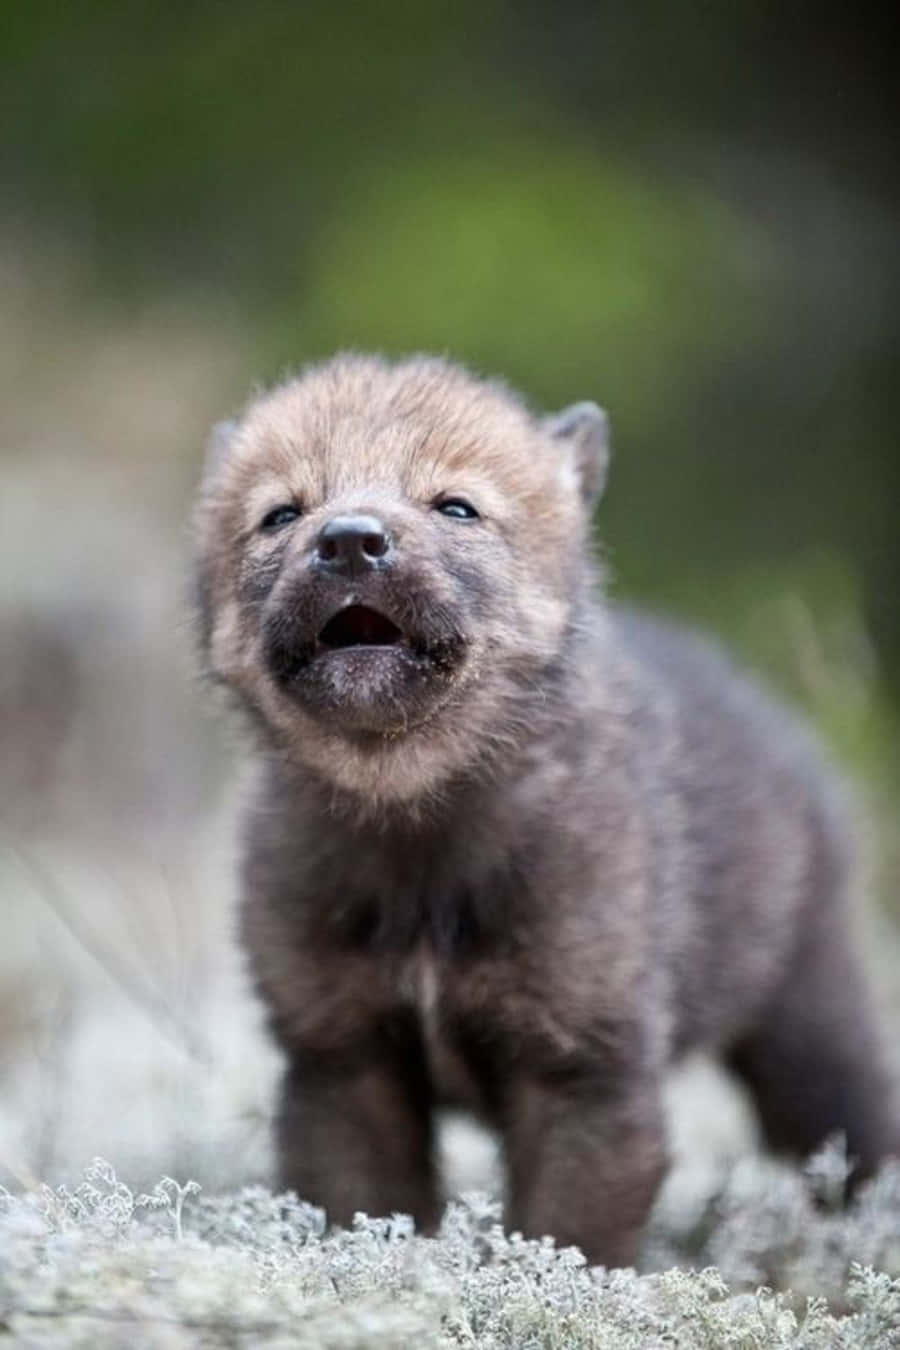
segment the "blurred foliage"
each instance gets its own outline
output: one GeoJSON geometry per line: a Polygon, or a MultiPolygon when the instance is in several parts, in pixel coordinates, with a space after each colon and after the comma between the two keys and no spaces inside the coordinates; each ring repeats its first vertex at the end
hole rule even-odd
{"type": "MultiPolygon", "coordinates": [[[[864,682],[882,713],[848,750],[860,762],[896,754],[896,719],[881,689],[900,691],[898,391],[900,280],[895,251],[896,189],[891,170],[897,93],[888,58],[889,18],[875,5],[684,4],[461,0],[456,4],[191,0],[181,4],[36,1],[6,8],[2,20],[4,226],[51,250],[62,242],[78,263],[81,307],[134,314],[167,297],[240,333],[243,353],[225,399],[238,406],[252,382],[343,346],[441,350],[508,379],[544,407],[592,395],[612,410],[618,454],[601,530],[620,590],[727,628],[735,607],[754,614],[767,595],[789,593],[829,631],[852,619],[871,639],[864,682]]],[[[791,660],[774,626],[764,659],[779,677],[791,660]]],[[[826,723],[846,716],[818,708],[826,723]]],[[[193,464],[194,444],[177,447],[193,464]]]]}

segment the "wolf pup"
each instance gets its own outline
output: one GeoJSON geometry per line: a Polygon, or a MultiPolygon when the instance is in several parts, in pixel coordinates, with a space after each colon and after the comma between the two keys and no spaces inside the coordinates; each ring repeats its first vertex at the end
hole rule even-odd
{"type": "Polygon", "coordinates": [[[355,1212],[408,1211],[427,1229],[441,1207],[433,1151],[435,1107],[453,1101],[480,1113],[501,1133],[507,1166],[509,1227],[579,1245],[592,1262],[631,1263],[667,1161],[660,1089],[667,1066],[687,1047],[715,1047],[751,1089],[770,1145],[804,1155],[832,1131],[843,1130],[862,1176],[899,1143],[846,914],[847,840],[824,773],[801,731],[707,646],[672,627],[604,604],[590,554],[590,517],[608,466],[606,417],[590,402],[540,420],[510,391],[442,360],[340,356],[259,397],[215,436],[196,515],[199,612],[207,666],[248,712],[258,744],[256,777],[243,824],[243,939],[287,1065],[277,1122],[279,1180],[344,1224],[355,1212]]]}

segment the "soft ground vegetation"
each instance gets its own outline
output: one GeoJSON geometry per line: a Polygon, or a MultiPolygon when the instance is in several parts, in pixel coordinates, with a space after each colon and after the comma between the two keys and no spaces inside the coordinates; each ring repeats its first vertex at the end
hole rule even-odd
{"type": "Polygon", "coordinates": [[[754,1350],[890,1350],[900,1344],[900,1167],[887,1167],[847,1213],[838,1208],[845,1172],[841,1151],[832,1147],[816,1158],[804,1174],[761,1163],[738,1167],[686,1232],[657,1223],[649,1245],[684,1264],[657,1275],[587,1268],[579,1252],[503,1234],[499,1206],[473,1194],[449,1206],[436,1239],[419,1238],[402,1215],[375,1220],[359,1215],[352,1230],[326,1234],[321,1212],[297,1200],[253,1186],[216,1198],[165,1177],[149,1193],[134,1194],[102,1159],[93,1161],[80,1185],[0,1198],[0,1342],[29,1347],[251,1347],[467,1347],[617,1350],[718,1350],[719,1346],[754,1350]],[[792,1292],[762,1287],[766,1282],[789,1285],[792,1292]]]}

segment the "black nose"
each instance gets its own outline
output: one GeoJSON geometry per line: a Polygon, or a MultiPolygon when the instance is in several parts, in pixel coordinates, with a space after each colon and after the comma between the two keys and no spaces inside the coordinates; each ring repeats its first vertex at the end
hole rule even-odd
{"type": "Polygon", "coordinates": [[[383,523],[375,517],[363,515],[335,517],[325,525],[319,533],[316,549],[316,562],[334,571],[352,573],[376,566],[388,553],[390,548],[390,537],[383,523]]]}

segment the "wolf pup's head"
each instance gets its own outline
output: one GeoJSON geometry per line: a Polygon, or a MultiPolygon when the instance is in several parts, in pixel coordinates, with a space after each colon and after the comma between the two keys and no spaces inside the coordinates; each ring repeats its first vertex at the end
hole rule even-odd
{"type": "Polygon", "coordinates": [[[210,673],[235,691],[283,754],[338,787],[378,802],[412,798],[509,746],[523,731],[543,681],[560,660],[574,602],[585,581],[590,509],[603,484],[608,451],[605,416],[593,403],[578,404],[553,418],[537,419],[508,391],[441,360],[419,357],[392,365],[376,358],[343,355],[254,400],[239,420],[214,432],[196,518],[198,591],[204,648],[210,673]]]}

